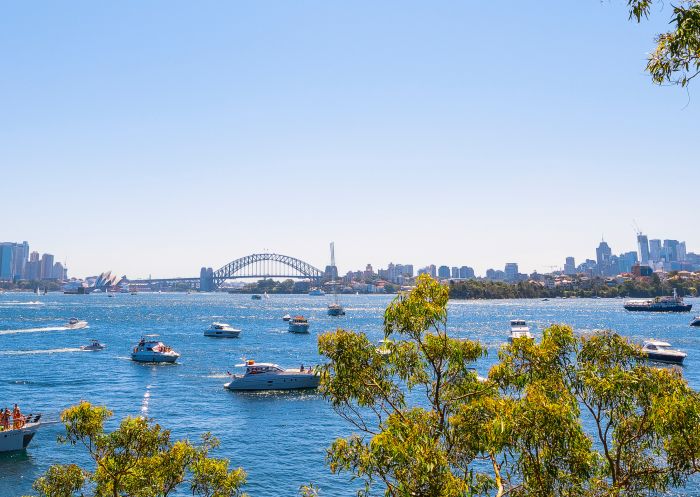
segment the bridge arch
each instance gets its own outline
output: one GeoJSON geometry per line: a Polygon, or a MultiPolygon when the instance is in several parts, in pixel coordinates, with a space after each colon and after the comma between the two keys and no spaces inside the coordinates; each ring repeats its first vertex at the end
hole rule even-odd
{"type": "Polygon", "coordinates": [[[218,288],[226,279],[247,278],[277,278],[312,279],[318,284],[323,276],[323,272],[310,264],[299,259],[281,254],[269,253],[251,254],[235,260],[210,274],[212,288],[218,288]]]}

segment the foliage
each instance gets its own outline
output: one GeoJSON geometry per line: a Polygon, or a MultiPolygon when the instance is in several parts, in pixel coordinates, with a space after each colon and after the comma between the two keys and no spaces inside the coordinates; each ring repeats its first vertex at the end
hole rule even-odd
{"type": "Polygon", "coordinates": [[[203,435],[201,445],[193,445],[188,440],[171,441],[170,432],[142,417],[128,417],[122,420],[118,428],[112,432],[105,432],[104,424],[113,414],[106,408],[83,402],[62,412],[61,419],[66,429],[66,435],[58,438],[60,442],[84,447],[95,464],[93,472],[74,465],[54,465],[34,483],[34,488],[40,497],[66,497],[90,495],[97,497],[166,497],[187,482],[193,495],[204,497],[234,497],[243,496],[241,489],[245,482],[245,472],[241,469],[228,470],[228,460],[209,457],[208,452],[218,445],[218,441],[208,434],[203,435]]]}
{"type": "MultiPolygon", "coordinates": [[[[700,0],[680,0],[671,6],[673,14],[669,23],[673,28],[669,31],[658,35],[656,39],[656,48],[648,57],[647,70],[650,74],[654,83],[660,84],[669,83],[685,86],[700,73],[700,0]]],[[[660,1],[646,0],[628,0],[630,18],[638,22],[649,17],[653,3],[660,4],[660,1]]]]}
{"type": "Polygon", "coordinates": [[[355,427],[356,434],[336,440],[327,451],[331,472],[346,472],[365,483],[358,495],[376,494],[378,488],[391,497],[496,495],[527,496],[591,496],[646,495],[683,485],[689,476],[700,469],[700,396],[687,385],[678,371],[652,368],[642,360],[640,349],[611,331],[577,338],[570,327],[555,325],[545,330],[540,343],[521,338],[499,349],[499,362],[491,368],[488,379],[478,378],[471,366],[487,352],[478,342],[450,337],[447,331],[448,288],[423,275],[412,292],[398,296],[385,312],[385,346],[379,349],[362,334],[341,329],[319,336],[319,351],[330,360],[322,371],[321,390],[335,410],[355,427]],[[588,434],[583,425],[594,427],[588,434]]]}

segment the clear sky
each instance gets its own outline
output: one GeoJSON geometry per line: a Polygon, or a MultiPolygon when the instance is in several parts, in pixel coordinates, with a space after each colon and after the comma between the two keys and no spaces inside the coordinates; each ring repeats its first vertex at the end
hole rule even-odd
{"type": "Polygon", "coordinates": [[[634,219],[650,238],[686,239],[689,251],[700,251],[697,206],[700,82],[689,90],[653,86],[644,71],[645,56],[670,17],[670,4],[641,26],[628,21],[623,0],[543,0],[531,2],[437,1],[142,1],[46,1],[0,2],[0,240],[30,241],[30,249],[67,259],[71,276],[93,274],[109,269],[130,276],[195,276],[203,265],[217,268],[240,256],[265,250],[296,256],[320,267],[328,263],[328,242],[335,241],[339,270],[391,263],[470,265],[479,273],[514,260],[525,272],[563,265],[565,255],[591,259],[602,234],[616,253],[635,249],[634,219]]]}

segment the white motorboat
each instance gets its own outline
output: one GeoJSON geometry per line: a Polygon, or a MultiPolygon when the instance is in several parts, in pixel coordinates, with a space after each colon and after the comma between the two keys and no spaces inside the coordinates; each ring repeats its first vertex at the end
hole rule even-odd
{"type": "Polygon", "coordinates": [[[242,330],[233,328],[232,326],[226,323],[214,322],[209,329],[204,331],[204,336],[210,337],[221,338],[238,338],[242,330]]]}
{"type": "Polygon", "coordinates": [[[282,320],[286,322],[287,322],[291,320],[291,316],[288,314],[287,314],[282,317],[282,320]]]}
{"type": "Polygon", "coordinates": [[[7,452],[24,450],[29,445],[41,423],[40,422],[41,414],[30,414],[24,416],[24,423],[21,428],[3,430],[0,427],[0,453],[7,452]]]}
{"type": "Polygon", "coordinates": [[[87,327],[88,323],[88,322],[83,320],[79,320],[78,318],[73,317],[71,318],[70,318],[66,326],[69,329],[81,329],[87,327]]]}
{"type": "Polygon", "coordinates": [[[89,345],[80,346],[81,350],[88,351],[98,351],[103,350],[107,347],[106,346],[102,344],[97,340],[93,339],[89,345]]]}
{"type": "Polygon", "coordinates": [[[156,363],[173,363],[181,356],[162,342],[155,339],[158,335],[144,335],[138,344],[134,348],[131,355],[132,360],[139,362],[156,363]]]}
{"type": "Polygon", "coordinates": [[[248,360],[243,364],[239,364],[235,367],[245,367],[245,373],[241,375],[231,375],[231,381],[223,386],[229,390],[240,391],[279,390],[302,389],[315,389],[319,384],[320,377],[314,372],[312,367],[304,368],[303,364],[299,369],[285,369],[273,363],[257,363],[252,360],[248,360]]]}
{"type": "Polygon", "coordinates": [[[515,339],[524,338],[533,339],[533,335],[531,333],[529,328],[524,320],[510,320],[510,326],[511,326],[509,339],[511,342],[515,339]]]}
{"type": "Polygon", "coordinates": [[[325,295],[325,292],[320,288],[312,288],[308,293],[309,296],[321,296],[325,295]]]}
{"type": "Polygon", "coordinates": [[[393,346],[393,342],[389,339],[384,338],[379,341],[377,346],[375,350],[379,354],[383,356],[388,356],[391,352],[391,347],[393,346]]]}
{"type": "Polygon", "coordinates": [[[649,340],[643,342],[642,351],[648,359],[655,361],[681,365],[688,354],[676,349],[673,349],[670,343],[657,340],[649,340]]]}
{"type": "Polygon", "coordinates": [[[307,319],[302,316],[294,316],[289,322],[288,331],[294,333],[309,333],[309,324],[307,319]]]}

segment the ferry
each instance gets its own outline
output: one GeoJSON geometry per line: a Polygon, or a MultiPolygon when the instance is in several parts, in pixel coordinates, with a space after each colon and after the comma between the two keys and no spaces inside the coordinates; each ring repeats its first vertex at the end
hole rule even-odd
{"type": "Polygon", "coordinates": [[[230,324],[224,323],[214,322],[209,329],[204,332],[204,336],[210,337],[221,338],[238,338],[242,330],[233,328],[230,324]]]}
{"type": "Polygon", "coordinates": [[[223,386],[227,389],[234,391],[286,390],[297,389],[313,389],[318,387],[320,378],[311,367],[306,368],[302,365],[299,369],[285,369],[273,363],[257,363],[253,360],[248,360],[243,364],[235,365],[246,369],[244,374],[231,375],[231,381],[223,386]]]}
{"type": "Polygon", "coordinates": [[[643,342],[642,351],[648,359],[655,361],[668,363],[682,365],[683,361],[687,356],[687,354],[679,350],[672,348],[670,343],[657,340],[649,340],[643,342]]]}
{"type": "MultiPolygon", "coordinates": [[[[0,453],[6,452],[19,451],[26,449],[33,438],[40,424],[41,414],[29,414],[23,416],[24,423],[21,428],[11,428],[7,430],[0,429],[0,453]]],[[[12,427],[12,420],[10,420],[11,425],[12,427]]]]}
{"type": "Polygon", "coordinates": [[[133,349],[131,356],[132,360],[137,362],[158,363],[164,362],[167,363],[174,363],[181,355],[162,342],[154,339],[159,335],[144,335],[139,342],[133,349]]]}
{"type": "Polygon", "coordinates": [[[674,288],[673,296],[668,296],[656,297],[652,299],[637,299],[629,300],[624,303],[624,308],[629,311],[662,312],[689,312],[692,308],[692,304],[686,304],[681,297],[678,296],[676,291],[674,288]]]}
{"type": "Polygon", "coordinates": [[[510,320],[510,326],[511,326],[509,339],[512,343],[514,339],[523,338],[532,339],[534,338],[530,331],[530,329],[524,320],[510,320]]]}
{"type": "Polygon", "coordinates": [[[294,316],[289,322],[288,331],[294,333],[309,333],[309,324],[307,319],[302,316],[294,316]]]}

